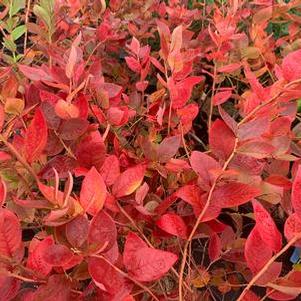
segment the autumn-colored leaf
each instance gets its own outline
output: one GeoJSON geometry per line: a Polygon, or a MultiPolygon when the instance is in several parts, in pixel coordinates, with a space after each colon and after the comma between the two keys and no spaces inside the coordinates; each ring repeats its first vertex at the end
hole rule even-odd
{"type": "Polygon", "coordinates": [[[93,166],[86,175],[84,180],[82,186],[80,193],[80,202],[85,211],[95,216],[103,207],[106,197],[107,193],[106,186],[102,177],[93,166]]]}
{"type": "Polygon", "coordinates": [[[265,243],[262,239],[260,235],[260,230],[255,227],[257,226],[255,226],[249,235],[245,244],[245,250],[244,252],[246,261],[248,266],[254,274],[255,274],[262,269],[262,268],[272,256],[272,250],[265,243]]]}
{"type": "Polygon", "coordinates": [[[274,222],[267,210],[257,201],[253,199],[252,203],[253,205],[255,218],[256,222],[256,226],[260,235],[262,239],[270,248],[272,251],[277,252],[281,249],[282,243],[282,239],[281,235],[274,222]]]}
{"type": "Polygon", "coordinates": [[[179,215],[172,213],[168,213],[163,215],[156,221],[156,225],[161,229],[170,234],[177,236],[181,238],[187,238],[187,227],[184,221],[179,215]]]}
{"type": "Polygon", "coordinates": [[[293,182],[292,189],[292,193],[291,197],[292,205],[297,216],[301,219],[301,167],[299,166],[296,173],[295,178],[293,182]]]}
{"type": "Polygon", "coordinates": [[[158,162],[165,163],[173,157],[177,152],[179,148],[181,140],[180,136],[172,136],[174,137],[169,137],[164,139],[159,145],[157,149],[158,162]]]}
{"type": "Polygon", "coordinates": [[[221,241],[219,236],[215,233],[213,233],[210,237],[209,241],[208,250],[209,257],[212,262],[218,259],[221,253],[221,241]]]}
{"type": "Polygon", "coordinates": [[[72,259],[73,254],[66,246],[57,244],[52,244],[54,245],[51,245],[46,249],[45,250],[42,256],[43,256],[44,261],[48,264],[52,266],[62,266],[67,263],[72,259]]]}
{"type": "Polygon", "coordinates": [[[34,81],[51,81],[52,79],[51,75],[44,70],[40,68],[27,66],[28,65],[23,65],[19,64],[18,67],[21,72],[28,78],[34,81]]]}
{"type": "Polygon", "coordinates": [[[132,193],[139,187],[143,180],[146,169],[146,165],[139,164],[124,171],[116,180],[112,188],[113,195],[117,198],[118,198],[129,195],[132,193]]]}
{"type": "Polygon", "coordinates": [[[123,262],[130,275],[137,280],[142,282],[146,282],[155,280],[160,278],[167,273],[177,260],[177,256],[173,253],[151,248],[146,245],[136,234],[130,232],[126,239],[125,247],[123,257],[123,262]]]}
{"type": "Polygon", "coordinates": [[[203,80],[203,77],[197,76],[193,77],[191,76],[178,83],[174,83],[172,80],[169,82],[169,86],[170,96],[172,101],[172,105],[174,109],[178,109],[183,107],[184,106],[191,96],[192,90],[195,85],[199,83],[203,80]]]}
{"type": "MultiPolygon", "coordinates": [[[[199,216],[199,215],[202,211],[205,205],[206,197],[206,193],[200,189],[201,188],[196,185],[186,185],[182,187],[175,193],[176,197],[180,198],[184,201],[192,206],[195,216],[199,216]]],[[[208,221],[216,218],[219,214],[221,210],[221,208],[218,203],[215,205],[214,203],[210,205],[206,211],[202,220],[204,221],[208,221]]]]}
{"type": "Polygon", "coordinates": [[[76,248],[80,248],[88,238],[89,225],[89,221],[85,215],[80,215],[68,223],[66,225],[66,237],[68,241],[72,246],[76,248]]]}
{"type": "Polygon", "coordinates": [[[292,81],[301,78],[301,70],[300,66],[297,62],[300,60],[301,56],[301,50],[297,50],[288,54],[283,60],[282,65],[282,70],[284,78],[288,81],[292,81]]]}
{"type": "Polygon", "coordinates": [[[9,210],[8,209],[0,208],[0,255],[8,257],[14,257],[21,245],[22,241],[22,237],[21,226],[19,221],[16,215],[9,210]]]}
{"type": "Polygon", "coordinates": [[[117,237],[117,231],[116,226],[114,222],[110,216],[106,213],[100,210],[93,218],[91,221],[88,234],[88,242],[89,248],[93,253],[97,253],[101,251],[109,250],[115,244],[117,237]]]}
{"type": "Polygon", "coordinates": [[[80,166],[89,170],[94,166],[99,172],[105,159],[105,146],[102,138],[99,133],[100,132],[93,132],[81,140],[79,144],[77,146],[75,154],[77,159],[77,161],[80,166]]]}
{"type": "Polygon", "coordinates": [[[191,154],[190,159],[190,163],[192,168],[200,177],[203,183],[209,187],[214,179],[213,173],[212,175],[209,170],[217,170],[221,169],[221,167],[217,161],[208,155],[198,151],[193,151],[191,154]]]}
{"type": "Polygon", "coordinates": [[[210,148],[214,155],[219,159],[223,161],[227,160],[228,158],[231,154],[234,148],[235,144],[235,137],[233,133],[229,128],[222,120],[218,119],[218,120],[214,121],[209,132],[209,142],[210,148]]]}
{"type": "Polygon", "coordinates": [[[100,173],[107,186],[109,186],[113,185],[120,174],[120,164],[118,159],[115,155],[111,155],[107,157],[106,158],[100,170],[100,173]]]}
{"type": "Polygon", "coordinates": [[[236,182],[231,182],[218,187],[215,189],[212,195],[212,202],[218,204],[222,208],[238,206],[247,202],[260,195],[261,193],[259,189],[251,186],[247,184],[236,182]]]}
{"type": "Polygon", "coordinates": [[[0,288],[1,294],[0,299],[1,301],[12,300],[16,297],[21,286],[21,281],[13,277],[10,277],[4,274],[2,275],[0,275],[0,288]]]}
{"type": "Polygon", "coordinates": [[[78,138],[85,133],[88,127],[88,122],[85,120],[78,118],[70,118],[72,119],[65,120],[61,125],[58,131],[59,131],[59,136],[64,140],[74,140],[78,138]]]}
{"type": "Polygon", "coordinates": [[[232,95],[232,91],[230,90],[224,90],[226,91],[221,91],[215,94],[213,98],[213,104],[216,105],[220,105],[227,101],[231,96],[232,95]]]}
{"type": "Polygon", "coordinates": [[[52,269],[52,265],[48,264],[44,259],[44,254],[47,249],[54,244],[54,240],[53,240],[52,236],[48,236],[41,241],[35,238],[32,240],[29,249],[29,255],[27,263],[27,267],[38,273],[40,275],[46,276],[50,273],[52,269]]]}
{"type": "MultiPolygon", "coordinates": [[[[295,235],[301,232],[301,221],[299,217],[296,213],[293,213],[286,219],[284,229],[284,234],[286,238],[288,241],[294,238],[295,235]]],[[[295,243],[299,246],[300,248],[301,246],[301,240],[300,240],[295,243]]]]}
{"type": "Polygon", "coordinates": [[[70,300],[71,294],[71,284],[68,280],[64,275],[56,274],[50,276],[46,284],[41,285],[35,292],[33,298],[33,300],[37,300],[52,301],[52,300],[61,301],[70,300]]]}
{"type": "Polygon", "coordinates": [[[29,127],[28,127],[25,138],[24,145],[25,155],[28,162],[31,163],[35,161],[39,158],[43,151],[46,145],[47,141],[48,132],[47,131],[47,126],[46,121],[41,110],[37,109],[29,127]]]}
{"type": "Polygon", "coordinates": [[[117,298],[121,297],[121,299],[114,299],[117,300],[122,300],[122,297],[130,293],[132,288],[132,284],[122,275],[117,271],[108,263],[104,260],[100,258],[90,258],[88,262],[88,266],[89,272],[95,284],[102,290],[109,293],[111,297],[112,296],[117,298]]]}

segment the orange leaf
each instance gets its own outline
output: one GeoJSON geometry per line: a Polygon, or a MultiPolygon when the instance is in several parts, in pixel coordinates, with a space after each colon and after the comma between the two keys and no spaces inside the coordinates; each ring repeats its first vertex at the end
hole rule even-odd
{"type": "Polygon", "coordinates": [[[129,195],[135,191],[141,184],[143,180],[146,168],[146,166],[141,164],[134,167],[128,169],[119,176],[114,184],[112,189],[113,195],[117,198],[118,198],[129,195]]]}
{"type": "Polygon", "coordinates": [[[80,195],[80,202],[83,207],[86,211],[92,215],[96,215],[103,207],[106,197],[107,192],[106,190],[106,186],[102,177],[94,167],[92,167],[86,176],[82,184],[80,195]]]}
{"type": "Polygon", "coordinates": [[[37,109],[35,113],[34,117],[30,125],[27,130],[24,143],[25,143],[24,150],[25,148],[25,154],[26,160],[30,163],[31,163],[38,159],[39,157],[42,153],[46,145],[48,136],[47,127],[46,121],[42,112],[40,109],[37,109]]]}

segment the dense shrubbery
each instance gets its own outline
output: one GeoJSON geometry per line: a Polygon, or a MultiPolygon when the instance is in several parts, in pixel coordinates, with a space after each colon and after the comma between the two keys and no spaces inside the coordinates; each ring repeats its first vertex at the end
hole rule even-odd
{"type": "Polygon", "coordinates": [[[0,110],[0,204],[0,300],[57,300],[109,300],[113,301],[148,300],[299,300],[301,277],[298,251],[301,246],[301,158],[299,100],[301,96],[301,4],[299,0],[287,1],[257,0],[253,1],[145,0],[3,0],[1,5],[0,24],[2,42],[0,78],[1,99],[0,110]]]}

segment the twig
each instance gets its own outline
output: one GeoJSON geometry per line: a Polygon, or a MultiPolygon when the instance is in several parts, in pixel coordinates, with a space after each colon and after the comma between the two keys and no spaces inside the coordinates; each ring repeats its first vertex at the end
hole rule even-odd
{"type": "Polygon", "coordinates": [[[28,33],[27,25],[29,16],[31,1],[32,0],[28,0],[27,2],[27,6],[25,16],[25,25],[26,27],[25,32],[23,54],[25,54],[27,49],[27,45],[28,33]]]}

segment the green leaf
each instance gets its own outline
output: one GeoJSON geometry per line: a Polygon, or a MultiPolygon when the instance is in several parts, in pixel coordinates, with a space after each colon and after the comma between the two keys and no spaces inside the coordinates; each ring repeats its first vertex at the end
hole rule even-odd
{"type": "Polygon", "coordinates": [[[11,17],[17,14],[21,9],[25,8],[25,0],[13,0],[10,6],[9,12],[9,16],[11,17]]]}
{"type": "Polygon", "coordinates": [[[11,51],[11,52],[15,52],[16,50],[16,44],[14,43],[15,42],[6,38],[4,38],[4,42],[3,43],[4,47],[11,51]]]}
{"type": "Polygon", "coordinates": [[[52,26],[51,17],[46,9],[39,5],[35,5],[33,9],[34,14],[37,16],[45,23],[49,30],[52,26]]]}
{"type": "Polygon", "coordinates": [[[25,25],[21,25],[17,27],[12,31],[11,35],[14,41],[15,41],[19,38],[24,34],[26,30],[26,26],[25,25]]]}

